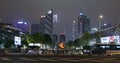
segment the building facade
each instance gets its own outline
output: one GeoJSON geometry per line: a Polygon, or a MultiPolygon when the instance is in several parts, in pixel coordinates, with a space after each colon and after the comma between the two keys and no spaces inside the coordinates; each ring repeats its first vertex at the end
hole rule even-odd
{"type": "Polygon", "coordinates": [[[49,10],[45,16],[41,16],[40,23],[40,33],[44,34],[48,34],[52,35],[53,33],[53,10],[51,10],[53,9],[49,10]]]}
{"type": "Polygon", "coordinates": [[[20,31],[21,33],[21,30],[10,26],[12,25],[8,23],[0,23],[0,48],[9,47],[7,44],[9,44],[10,40],[13,40],[14,41],[15,36],[21,37],[19,36],[21,36],[20,31]]]}
{"type": "Polygon", "coordinates": [[[40,24],[31,24],[31,34],[39,33],[40,31],[40,24]]]}
{"type": "Polygon", "coordinates": [[[59,36],[60,40],[59,38],[60,42],[63,42],[63,44],[66,40],[66,36],[63,34],[62,34],[59,36]]]}
{"type": "Polygon", "coordinates": [[[23,21],[21,21],[19,20],[16,25],[17,28],[21,30],[22,30],[23,33],[27,33],[28,31],[28,23],[23,21]]]}
{"type": "Polygon", "coordinates": [[[90,18],[88,16],[84,15],[81,13],[80,14],[78,18],[78,34],[79,36],[85,33],[85,32],[89,32],[90,30],[90,18]]]}

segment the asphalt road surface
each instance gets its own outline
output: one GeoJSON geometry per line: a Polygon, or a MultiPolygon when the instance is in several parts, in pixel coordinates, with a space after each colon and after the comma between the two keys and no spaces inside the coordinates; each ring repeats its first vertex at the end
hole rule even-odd
{"type": "Polygon", "coordinates": [[[74,56],[67,56],[69,57],[63,56],[58,56],[60,57],[56,56],[49,57],[51,56],[46,57],[48,56],[43,57],[37,56],[38,57],[30,56],[1,56],[0,59],[0,63],[120,63],[120,56],[76,56],[78,57],[74,56]]]}

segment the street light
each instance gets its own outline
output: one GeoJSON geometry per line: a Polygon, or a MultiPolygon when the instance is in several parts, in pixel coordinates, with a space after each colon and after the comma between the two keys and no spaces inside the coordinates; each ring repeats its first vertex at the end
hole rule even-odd
{"type": "Polygon", "coordinates": [[[103,15],[100,15],[100,18],[103,18],[103,15]]]}
{"type": "Polygon", "coordinates": [[[99,18],[100,18],[99,21],[99,39],[101,43],[101,24],[103,16],[104,15],[100,15],[99,18]]]}

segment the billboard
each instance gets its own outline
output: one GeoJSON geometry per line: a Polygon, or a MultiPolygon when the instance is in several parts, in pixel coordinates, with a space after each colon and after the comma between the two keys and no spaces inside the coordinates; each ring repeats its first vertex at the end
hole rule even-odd
{"type": "Polygon", "coordinates": [[[101,40],[101,44],[109,44],[113,43],[116,44],[120,44],[120,36],[109,36],[107,37],[102,37],[101,40]]]}
{"type": "Polygon", "coordinates": [[[14,44],[17,45],[21,45],[21,37],[15,36],[14,39],[14,44]]]}

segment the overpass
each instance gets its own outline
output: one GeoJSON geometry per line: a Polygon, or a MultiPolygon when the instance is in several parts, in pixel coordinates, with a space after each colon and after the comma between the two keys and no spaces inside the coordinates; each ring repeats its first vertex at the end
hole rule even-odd
{"type": "MultiPolygon", "coordinates": [[[[111,27],[100,30],[101,34],[101,37],[110,36],[116,35],[120,35],[120,24],[116,24],[118,25],[111,26],[111,27]]],[[[98,32],[92,33],[89,34],[95,35],[97,36],[94,36],[94,37],[98,36],[96,37],[99,37],[99,30],[98,32]]]]}

